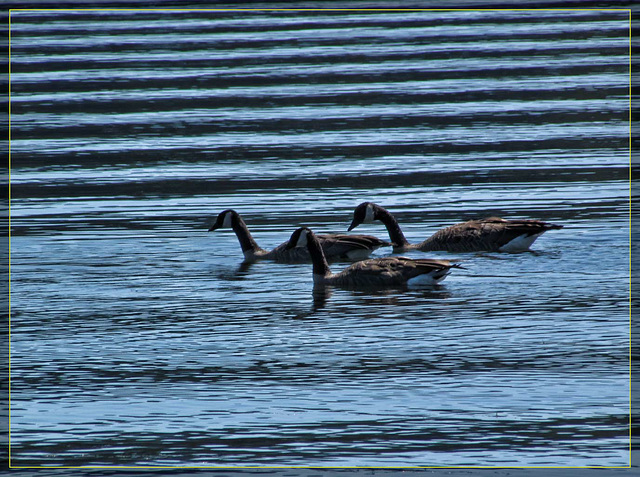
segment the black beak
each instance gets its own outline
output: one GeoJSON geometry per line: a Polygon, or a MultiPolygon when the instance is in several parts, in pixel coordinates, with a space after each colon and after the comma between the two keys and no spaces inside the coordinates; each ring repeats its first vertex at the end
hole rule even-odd
{"type": "Polygon", "coordinates": [[[212,231],[213,231],[219,228],[217,224],[215,224],[211,226],[208,230],[209,232],[212,231]]]}
{"type": "Polygon", "coordinates": [[[358,226],[359,224],[358,225],[354,219],[351,224],[348,228],[347,231],[350,231],[358,226]]]}

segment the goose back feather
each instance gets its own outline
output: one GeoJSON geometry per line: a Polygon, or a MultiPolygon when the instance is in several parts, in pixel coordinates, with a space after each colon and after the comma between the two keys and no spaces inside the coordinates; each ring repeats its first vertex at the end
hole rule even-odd
{"type": "Polygon", "coordinates": [[[440,230],[418,245],[419,250],[426,251],[444,250],[458,252],[489,251],[516,252],[528,250],[535,240],[547,230],[559,229],[563,226],[548,223],[537,220],[506,220],[495,216],[483,219],[470,221],[453,225],[440,230]]]}

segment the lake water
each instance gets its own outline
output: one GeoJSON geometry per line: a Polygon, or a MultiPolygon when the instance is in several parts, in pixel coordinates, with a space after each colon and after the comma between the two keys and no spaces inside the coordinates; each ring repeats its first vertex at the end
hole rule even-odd
{"type": "MultiPolygon", "coordinates": [[[[97,11],[14,11],[11,16],[11,458],[14,466],[423,466],[627,466],[629,462],[629,24],[627,11],[358,11],[340,12],[97,11]],[[441,227],[475,217],[536,218],[565,226],[538,239],[528,254],[408,252],[409,257],[459,258],[465,263],[436,288],[313,293],[311,265],[261,262],[244,267],[238,240],[230,230],[206,231],[218,212],[231,207],[241,213],[259,244],[268,250],[285,241],[296,227],[307,224],[317,232],[346,232],[356,205],[368,199],[394,212],[410,242],[422,241],[441,227]]],[[[383,225],[373,222],[355,231],[387,238],[383,225]]],[[[334,272],[349,264],[332,263],[334,272]]]]}

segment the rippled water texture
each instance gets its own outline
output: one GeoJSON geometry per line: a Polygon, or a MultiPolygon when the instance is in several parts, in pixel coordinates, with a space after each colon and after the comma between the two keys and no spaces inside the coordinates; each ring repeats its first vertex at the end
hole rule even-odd
{"type": "MultiPolygon", "coordinates": [[[[244,12],[131,10],[127,11],[13,11],[11,21],[12,238],[11,243],[11,456],[15,466],[152,465],[209,466],[626,466],[629,461],[629,151],[629,24],[627,11],[456,11],[244,12]],[[409,252],[408,256],[459,259],[463,262],[440,286],[420,289],[313,293],[310,264],[243,263],[239,244],[231,230],[206,231],[220,211],[232,207],[243,216],[258,243],[269,250],[287,239],[302,224],[321,232],[346,232],[356,205],[368,199],[394,212],[410,242],[422,241],[439,228],[474,217],[536,218],[565,226],[539,237],[528,254],[409,252]]],[[[373,222],[355,230],[387,239],[383,225],[373,222]]],[[[348,263],[331,263],[335,272],[348,263]]]]}

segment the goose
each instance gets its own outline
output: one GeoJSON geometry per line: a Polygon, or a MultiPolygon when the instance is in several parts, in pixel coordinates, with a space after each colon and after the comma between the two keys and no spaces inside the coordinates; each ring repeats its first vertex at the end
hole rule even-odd
{"type": "Polygon", "coordinates": [[[308,227],[302,227],[295,230],[286,246],[289,249],[306,248],[311,256],[313,267],[313,276],[314,286],[322,286],[329,285],[347,288],[372,287],[393,287],[411,285],[434,285],[443,280],[450,272],[450,268],[463,268],[459,265],[446,260],[424,259],[413,259],[405,257],[393,256],[370,259],[356,262],[337,274],[331,273],[327,260],[317,236],[308,227]]]}
{"type": "MultiPolygon", "coordinates": [[[[214,223],[207,231],[212,231],[224,228],[232,228],[239,241],[246,261],[250,262],[258,260],[273,260],[279,262],[307,262],[311,260],[307,249],[286,249],[287,241],[270,251],[266,251],[258,246],[241,216],[234,210],[228,209],[221,212],[214,223]]],[[[383,246],[391,246],[390,242],[381,240],[373,236],[367,235],[330,234],[318,236],[325,254],[332,259],[361,260],[370,256],[373,251],[383,246]]]]}
{"type": "Polygon", "coordinates": [[[432,251],[467,252],[479,251],[508,252],[512,253],[526,251],[538,237],[548,230],[561,229],[563,225],[556,225],[537,220],[507,220],[497,217],[492,217],[460,223],[441,229],[422,242],[415,244],[410,244],[403,234],[395,217],[384,208],[372,202],[363,202],[354,209],[353,220],[347,231],[350,231],[362,223],[367,223],[377,220],[381,221],[386,227],[393,245],[393,252],[402,252],[410,250],[432,251]]]}

